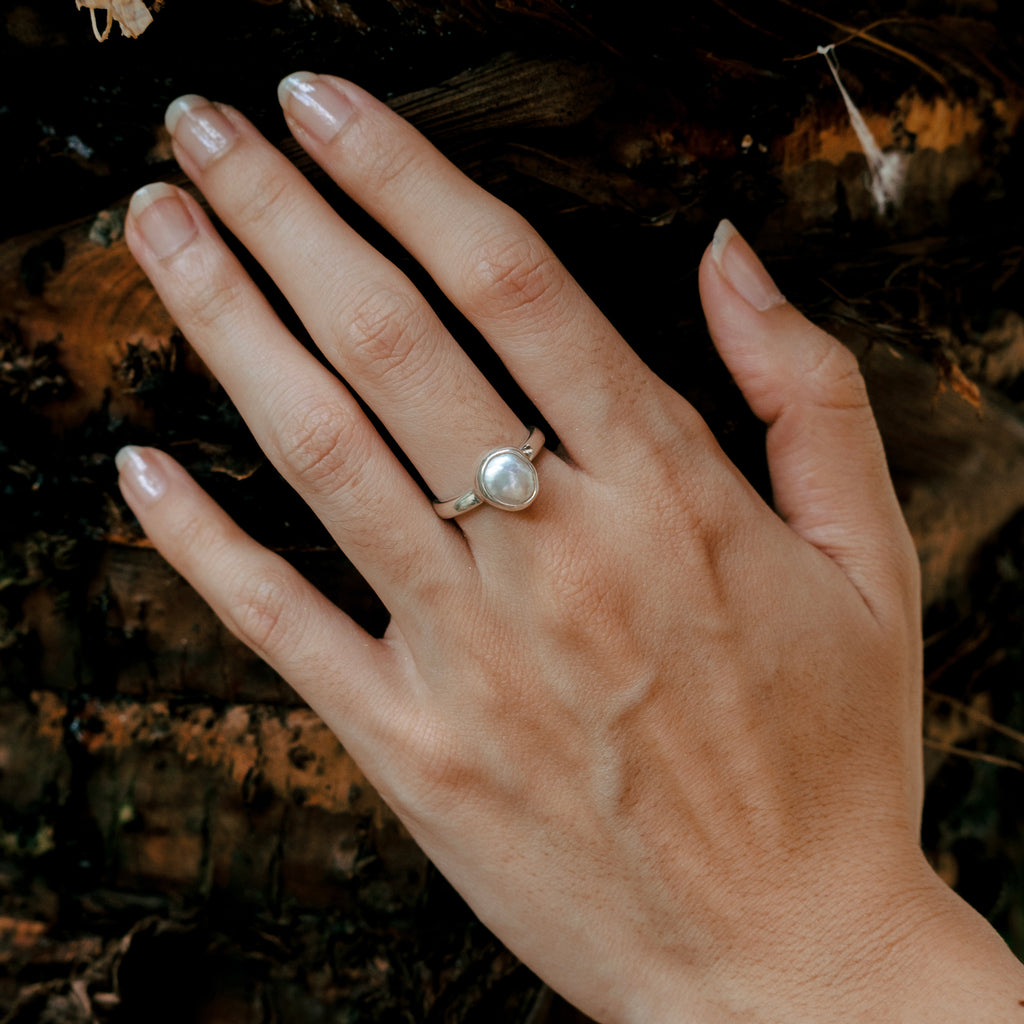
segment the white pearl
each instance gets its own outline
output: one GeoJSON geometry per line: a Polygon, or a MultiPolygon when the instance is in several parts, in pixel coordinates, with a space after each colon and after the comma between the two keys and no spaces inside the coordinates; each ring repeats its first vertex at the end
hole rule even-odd
{"type": "Polygon", "coordinates": [[[479,483],[482,497],[500,506],[513,510],[526,507],[536,496],[538,489],[538,478],[536,470],[532,464],[522,453],[515,451],[503,451],[492,454],[484,462],[479,473],[479,483]]]}

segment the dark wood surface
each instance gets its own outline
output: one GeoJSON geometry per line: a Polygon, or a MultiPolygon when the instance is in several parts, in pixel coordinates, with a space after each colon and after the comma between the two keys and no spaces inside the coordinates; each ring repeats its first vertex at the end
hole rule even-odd
{"type": "MultiPolygon", "coordinates": [[[[283,552],[373,630],[385,622],[375,598],[268,466],[130,258],[119,233],[128,194],[149,179],[176,177],[160,120],[167,101],[187,91],[237,104],[296,159],[273,99],[277,78],[300,67],[344,73],[385,96],[475,178],[527,213],[644,358],[700,407],[728,451],[768,497],[761,436],[710,349],[696,298],[695,266],[720,216],[730,216],[757,246],[788,295],[861,356],[901,499],[921,554],[928,618],[928,811],[924,841],[937,866],[1024,951],[1023,787],[1024,717],[1020,635],[1024,598],[1020,508],[1024,507],[1024,280],[1021,212],[1024,23],[1015,3],[795,4],[789,0],[613,5],[531,0],[288,2],[167,0],[141,38],[94,42],[86,11],[2,1],[5,200],[0,217],[0,1021],[132,1021],[553,1021],[566,1012],[470,918],[324,729],[278,678],[242,648],[148,546],[116,495],[112,456],[123,442],[166,444],[259,539],[283,552]],[[818,45],[837,42],[845,83],[883,147],[904,154],[908,190],[894,209],[872,205],[863,153],[818,45]]],[[[415,277],[418,269],[324,184],[327,194],[415,277]]],[[[512,386],[459,322],[453,329],[504,389],[512,386]]]]}

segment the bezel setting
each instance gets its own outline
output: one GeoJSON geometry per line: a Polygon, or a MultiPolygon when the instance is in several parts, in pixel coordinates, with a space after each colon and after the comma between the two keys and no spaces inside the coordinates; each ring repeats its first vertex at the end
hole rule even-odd
{"type": "Polygon", "coordinates": [[[493,450],[482,459],[477,472],[476,485],[476,492],[483,501],[495,507],[508,511],[518,511],[527,508],[535,499],[539,491],[539,477],[535,466],[521,448],[506,447],[493,450]],[[513,467],[519,479],[514,481],[515,493],[511,493],[511,487],[495,486],[494,481],[488,482],[488,476],[492,475],[495,463],[500,463],[507,467],[513,467]]]}

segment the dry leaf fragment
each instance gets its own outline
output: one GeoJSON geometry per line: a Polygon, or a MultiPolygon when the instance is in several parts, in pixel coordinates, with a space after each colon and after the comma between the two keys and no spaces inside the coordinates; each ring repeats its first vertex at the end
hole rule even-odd
{"type": "Polygon", "coordinates": [[[982,398],[979,386],[964,373],[955,355],[944,349],[939,354],[937,365],[939,372],[938,393],[943,393],[947,388],[981,412],[982,408],[982,398]]]}
{"type": "Polygon", "coordinates": [[[135,39],[150,25],[153,19],[149,10],[142,0],[76,0],[76,9],[89,8],[94,33],[97,39],[102,42],[109,37],[112,26],[115,21],[119,24],[123,34],[135,39]],[[99,30],[96,17],[96,10],[106,11],[107,17],[105,27],[102,34],[99,30]]]}
{"type": "Polygon", "coordinates": [[[981,395],[979,386],[973,381],[968,378],[959,365],[954,364],[951,368],[950,377],[950,384],[954,392],[980,411],[981,407],[981,395]]]}

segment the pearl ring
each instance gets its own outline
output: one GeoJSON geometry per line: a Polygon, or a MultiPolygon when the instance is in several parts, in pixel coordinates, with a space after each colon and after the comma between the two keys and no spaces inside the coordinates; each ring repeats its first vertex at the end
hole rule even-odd
{"type": "Polygon", "coordinates": [[[517,511],[527,508],[535,499],[539,490],[538,473],[532,462],[544,445],[544,435],[538,428],[532,428],[526,441],[520,447],[502,447],[491,450],[483,456],[477,469],[475,487],[461,496],[447,500],[434,502],[434,509],[441,518],[450,519],[485,503],[506,511],[517,511]]]}

